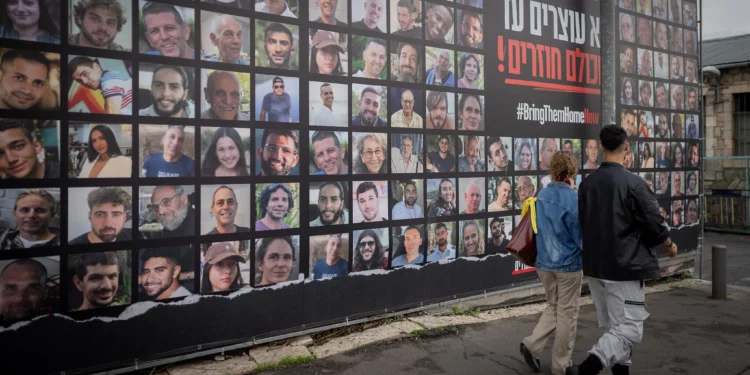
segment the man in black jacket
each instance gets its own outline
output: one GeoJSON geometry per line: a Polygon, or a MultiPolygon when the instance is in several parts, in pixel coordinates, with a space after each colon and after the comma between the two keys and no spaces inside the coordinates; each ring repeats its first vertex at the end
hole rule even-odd
{"type": "Polygon", "coordinates": [[[588,356],[581,364],[566,368],[566,375],[589,374],[598,374],[602,369],[611,367],[614,375],[628,374],[633,344],[641,341],[644,321],[649,315],[645,310],[645,293],[644,280],[660,277],[660,269],[653,247],[664,245],[670,258],[677,255],[677,247],[669,237],[669,230],[660,212],[657,199],[643,179],[627,170],[622,164],[626,153],[630,150],[625,129],[610,124],[601,130],[600,139],[605,161],[581,183],[579,191],[579,212],[583,238],[583,267],[597,311],[599,325],[606,331],[589,352],[588,356]]]}

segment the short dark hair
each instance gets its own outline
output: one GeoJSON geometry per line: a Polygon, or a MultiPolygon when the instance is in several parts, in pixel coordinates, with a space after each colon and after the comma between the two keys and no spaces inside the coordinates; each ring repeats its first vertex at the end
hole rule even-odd
{"type": "Polygon", "coordinates": [[[106,203],[110,203],[114,205],[122,205],[125,211],[130,211],[131,197],[126,190],[120,187],[101,187],[91,191],[87,196],[87,200],[90,210],[93,210],[93,207],[106,203]]]}
{"type": "Polygon", "coordinates": [[[86,11],[99,7],[103,7],[115,14],[117,19],[117,32],[122,32],[122,27],[127,21],[126,11],[123,5],[117,0],[79,0],[74,6],[74,21],[77,26],[81,28],[86,11]]]}
{"type": "Polygon", "coordinates": [[[411,0],[399,0],[397,6],[397,8],[405,8],[410,12],[408,13],[413,13],[414,11],[414,6],[411,0]]]}
{"type": "Polygon", "coordinates": [[[27,120],[5,119],[0,119],[0,132],[4,132],[13,129],[21,129],[22,133],[28,142],[32,142],[36,140],[36,138],[32,132],[32,128],[31,123],[27,120]]]}
{"type": "Polygon", "coordinates": [[[164,248],[151,248],[147,249],[142,253],[141,258],[142,261],[145,265],[145,262],[152,258],[165,258],[172,267],[179,264],[177,255],[180,248],[178,247],[166,247],[164,248]]]}
{"type": "Polygon", "coordinates": [[[365,50],[370,47],[368,46],[373,43],[376,44],[377,44],[387,49],[386,42],[383,40],[379,38],[370,38],[366,44],[365,49],[365,50]]]}
{"type": "Polygon", "coordinates": [[[335,181],[327,181],[322,183],[319,189],[320,190],[327,186],[332,186],[336,187],[339,191],[339,197],[343,202],[344,200],[344,194],[345,194],[343,185],[339,182],[335,181]]]}
{"type": "Polygon", "coordinates": [[[563,145],[570,144],[572,147],[573,143],[572,140],[568,139],[567,139],[563,141],[563,145]]]}
{"type": "Polygon", "coordinates": [[[98,66],[100,64],[98,59],[94,59],[84,56],[77,56],[71,60],[68,64],[68,71],[70,75],[70,82],[71,86],[75,81],[73,78],[73,75],[79,67],[83,66],[93,68],[95,62],[98,66]]]}
{"type": "Polygon", "coordinates": [[[409,185],[413,185],[415,188],[415,190],[417,186],[415,181],[413,180],[405,180],[407,181],[402,181],[404,184],[404,188],[409,185]]]}
{"type": "Polygon", "coordinates": [[[613,124],[605,126],[601,129],[599,137],[601,141],[602,146],[606,151],[613,152],[617,151],[623,147],[626,141],[627,137],[626,131],[622,128],[613,124]]]}
{"type": "Polygon", "coordinates": [[[359,195],[364,193],[370,190],[374,191],[376,197],[378,197],[379,196],[377,187],[375,186],[373,182],[369,181],[364,181],[366,182],[362,182],[357,188],[356,195],[357,199],[359,195]]]}
{"type": "MultiPolygon", "coordinates": [[[[188,75],[186,71],[183,67],[174,65],[161,65],[157,66],[154,70],[151,76],[155,76],[159,71],[166,69],[170,69],[178,73],[182,80],[182,85],[184,90],[189,90],[189,80],[188,75]]],[[[152,87],[153,85],[153,77],[152,79],[152,87]]]]}
{"type": "Polygon", "coordinates": [[[444,134],[439,134],[438,139],[437,138],[438,144],[439,144],[442,139],[446,139],[449,141],[447,142],[452,142],[450,135],[444,134]]]}
{"type": "Polygon", "coordinates": [[[512,184],[509,178],[505,177],[504,177],[500,179],[498,187],[500,185],[504,182],[508,183],[512,188],[512,184]]]}
{"type": "Polygon", "coordinates": [[[149,1],[144,4],[142,8],[142,17],[144,21],[144,27],[145,25],[145,19],[147,15],[163,13],[171,13],[175,16],[176,22],[181,26],[185,24],[181,15],[174,5],[156,2],[149,1]]]}
{"type": "Polygon", "coordinates": [[[270,200],[271,193],[278,191],[280,189],[286,192],[288,196],[289,206],[287,211],[291,211],[294,207],[294,201],[293,196],[290,189],[284,184],[280,183],[273,183],[262,190],[259,204],[261,212],[260,218],[264,217],[267,213],[266,208],[270,200]]]}
{"type": "Polygon", "coordinates": [[[378,96],[378,97],[382,96],[373,88],[374,87],[368,86],[362,90],[360,95],[360,99],[364,97],[366,93],[372,93],[378,96]]]}
{"type": "Polygon", "coordinates": [[[260,147],[264,148],[269,136],[272,135],[284,136],[290,138],[294,141],[295,150],[294,150],[297,155],[299,148],[299,136],[295,130],[269,128],[263,130],[260,147]]]}
{"type": "Polygon", "coordinates": [[[399,42],[397,49],[397,54],[400,55],[402,51],[403,48],[407,46],[411,46],[413,48],[417,51],[417,64],[418,66],[421,62],[421,57],[418,50],[417,45],[409,42],[399,42]]]}
{"type": "Polygon", "coordinates": [[[445,223],[441,222],[440,222],[436,224],[435,227],[434,231],[436,232],[441,228],[446,228],[447,231],[447,227],[445,223]]]}
{"type": "Polygon", "coordinates": [[[333,138],[334,142],[337,147],[340,147],[341,145],[340,141],[337,135],[332,131],[318,131],[314,132],[310,143],[314,144],[317,142],[321,141],[328,138],[333,138]]]}
{"type": "Polygon", "coordinates": [[[476,18],[479,20],[480,24],[480,28],[483,28],[483,18],[477,13],[469,11],[463,11],[461,19],[461,23],[467,17],[471,17],[476,18]]]}
{"type": "Polygon", "coordinates": [[[504,223],[504,219],[498,218],[496,217],[492,219],[490,223],[490,228],[497,222],[502,224],[504,223]]]}
{"type": "Polygon", "coordinates": [[[262,262],[267,252],[268,248],[273,241],[279,239],[287,242],[292,249],[292,253],[293,261],[295,258],[295,251],[296,249],[294,245],[293,240],[291,236],[283,236],[279,237],[276,237],[259,239],[255,241],[260,241],[260,245],[257,246],[256,253],[256,262],[262,262]]]}
{"type": "Polygon", "coordinates": [[[283,33],[287,35],[290,39],[291,44],[292,43],[294,42],[294,38],[292,32],[287,27],[280,23],[271,23],[266,29],[264,35],[264,42],[268,37],[269,33],[283,33]]]}
{"type": "Polygon", "coordinates": [[[84,279],[87,272],[87,266],[103,265],[106,266],[115,265],[119,265],[119,263],[116,252],[100,252],[98,253],[90,253],[84,254],[78,258],[74,268],[75,274],[80,280],[84,279]]]}
{"type": "Polygon", "coordinates": [[[419,232],[420,236],[422,235],[421,231],[418,227],[414,225],[410,225],[405,229],[403,233],[404,235],[410,230],[415,230],[419,232]]]}
{"type": "Polygon", "coordinates": [[[49,73],[51,62],[41,52],[37,51],[25,50],[13,49],[5,52],[0,59],[0,65],[5,65],[3,64],[9,63],[17,59],[25,60],[42,64],[47,68],[47,77],[49,77],[49,73]]]}

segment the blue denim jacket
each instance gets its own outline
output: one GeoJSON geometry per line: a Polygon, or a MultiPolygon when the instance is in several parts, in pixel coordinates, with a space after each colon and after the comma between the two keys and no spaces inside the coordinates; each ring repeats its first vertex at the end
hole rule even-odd
{"type": "Polygon", "coordinates": [[[573,272],[582,270],[582,236],[578,211],[578,195],[567,183],[554,181],[538,192],[536,204],[536,216],[538,233],[536,238],[537,252],[536,268],[539,270],[555,272],[573,272]]]}

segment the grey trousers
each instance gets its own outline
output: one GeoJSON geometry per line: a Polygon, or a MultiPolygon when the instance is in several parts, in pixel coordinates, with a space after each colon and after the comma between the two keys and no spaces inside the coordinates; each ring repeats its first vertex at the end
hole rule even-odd
{"type": "Polygon", "coordinates": [[[536,270],[544,287],[548,305],[542,314],[538,323],[530,336],[526,337],[522,342],[535,358],[539,357],[551,335],[555,333],[554,343],[552,349],[552,374],[557,375],[564,375],[565,368],[572,365],[571,359],[576,333],[581,291],[582,271],[572,272],[553,272],[536,270]]]}
{"type": "Polygon", "coordinates": [[[641,342],[643,333],[643,324],[649,315],[645,309],[645,286],[643,281],[634,281],[614,282],[589,277],[588,282],[592,297],[596,308],[599,327],[604,330],[604,334],[589,352],[599,358],[605,369],[615,364],[630,365],[633,344],[641,342]]]}

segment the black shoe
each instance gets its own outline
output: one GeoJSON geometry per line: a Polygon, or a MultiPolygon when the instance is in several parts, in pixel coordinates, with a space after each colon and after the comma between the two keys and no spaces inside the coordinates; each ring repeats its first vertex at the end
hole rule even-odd
{"type": "Polygon", "coordinates": [[[615,364],[612,368],[612,374],[615,375],[629,375],[629,366],[619,364],[615,364]]]}
{"type": "Polygon", "coordinates": [[[565,371],[565,375],[597,375],[603,368],[603,366],[597,357],[593,355],[589,354],[587,358],[579,365],[575,365],[568,367],[565,371]]]}
{"type": "Polygon", "coordinates": [[[579,375],[579,367],[576,365],[572,365],[574,366],[567,367],[565,370],[565,375],[579,375]]]}
{"type": "Polygon", "coordinates": [[[541,371],[540,362],[537,358],[536,360],[531,353],[523,343],[521,343],[520,346],[520,351],[529,367],[536,372],[540,372],[541,371]]]}

